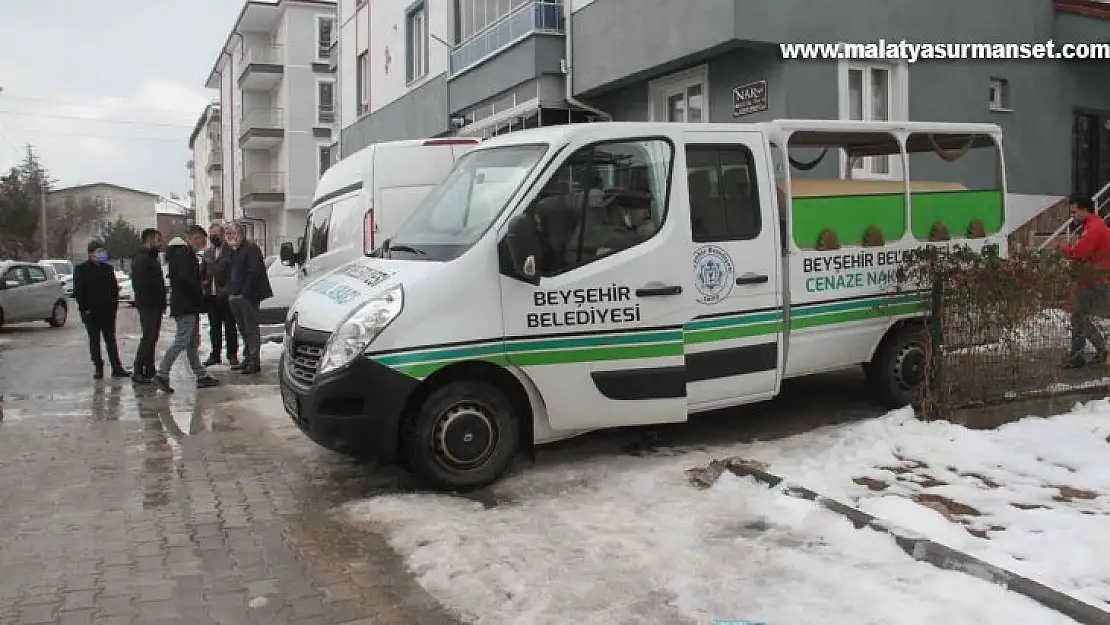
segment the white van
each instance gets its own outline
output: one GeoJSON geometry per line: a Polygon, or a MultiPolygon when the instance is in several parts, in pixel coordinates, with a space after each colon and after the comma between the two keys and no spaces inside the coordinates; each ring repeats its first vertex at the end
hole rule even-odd
{"type": "Polygon", "coordinates": [[[787,378],[862,365],[881,404],[904,406],[924,381],[924,291],[899,291],[896,276],[904,251],[929,245],[1005,246],[1005,180],[999,127],[987,124],[786,120],[755,124],[588,123],[514,132],[487,140],[469,152],[375,257],[354,260],[302,290],[290,311],[279,375],[283,405],[303,432],[322,446],[351,455],[405,463],[439,488],[466,489],[495,482],[522,448],[604,428],[685,421],[690,414],[774,398],[787,378]],[[910,157],[941,155],[945,162],[984,148],[999,160],[975,173],[989,172],[991,188],[974,190],[959,182],[904,180],[910,157]],[[792,170],[814,168],[788,147],[846,158],[885,158],[896,165],[886,180],[794,179],[792,170]]]}
{"type": "Polygon", "coordinates": [[[340,161],[326,171],[319,181],[306,221],[305,231],[296,248],[289,241],[281,245],[280,254],[283,264],[299,266],[298,281],[302,285],[346,262],[369,254],[408,218],[419,203],[448,173],[456,160],[480,140],[473,138],[445,138],[397,141],[370,145],[340,161]]]}

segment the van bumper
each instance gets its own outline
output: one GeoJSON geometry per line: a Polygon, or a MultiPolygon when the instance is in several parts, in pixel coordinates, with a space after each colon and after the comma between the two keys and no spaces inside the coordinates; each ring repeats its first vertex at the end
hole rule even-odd
{"type": "Polygon", "coordinates": [[[342,454],[387,463],[396,461],[398,457],[400,424],[406,402],[418,385],[419,381],[365,357],[359,357],[347,367],[328,375],[318,377],[310,388],[294,382],[288,376],[286,358],[282,357],[279,367],[279,377],[282,401],[286,411],[301,431],[319,445],[342,454]]]}

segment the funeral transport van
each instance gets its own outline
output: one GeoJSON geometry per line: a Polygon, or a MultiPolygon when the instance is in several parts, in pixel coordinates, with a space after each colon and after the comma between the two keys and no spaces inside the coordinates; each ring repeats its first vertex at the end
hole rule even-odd
{"type": "Polygon", "coordinates": [[[604,428],[685,421],[690,414],[774,398],[787,378],[861,366],[879,404],[892,407],[906,405],[924,380],[924,292],[896,284],[905,252],[926,245],[996,246],[1005,255],[1005,174],[999,127],[985,124],[784,120],[754,124],[585,123],[513,132],[474,145],[375,254],[345,264],[301,290],[287,320],[279,377],[284,407],[305,435],[329,449],[353,456],[403,463],[440,489],[468,489],[495,482],[524,448],[604,428]]]}

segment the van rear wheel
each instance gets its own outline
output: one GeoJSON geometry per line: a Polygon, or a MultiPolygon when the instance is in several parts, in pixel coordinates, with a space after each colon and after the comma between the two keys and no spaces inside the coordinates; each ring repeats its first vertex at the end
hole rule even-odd
{"type": "Polygon", "coordinates": [[[864,371],[876,403],[887,409],[897,409],[916,402],[928,374],[925,330],[919,326],[903,326],[888,334],[879,347],[870,363],[865,364],[864,371]]]}
{"type": "Polygon", "coordinates": [[[455,381],[435,390],[422,405],[409,425],[405,436],[408,464],[413,471],[434,487],[446,490],[471,490],[493,484],[508,470],[515,457],[519,444],[519,422],[508,396],[497,387],[487,383],[472,381],[455,381]]]}

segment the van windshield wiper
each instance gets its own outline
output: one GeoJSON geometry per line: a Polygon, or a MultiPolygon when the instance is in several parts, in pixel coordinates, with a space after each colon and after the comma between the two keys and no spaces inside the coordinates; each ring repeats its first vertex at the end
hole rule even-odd
{"type": "Polygon", "coordinates": [[[421,255],[427,255],[426,251],[419,248],[402,244],[400,245],[390,244],[387,250],[389,252],[398,251],[421,255]]]}

